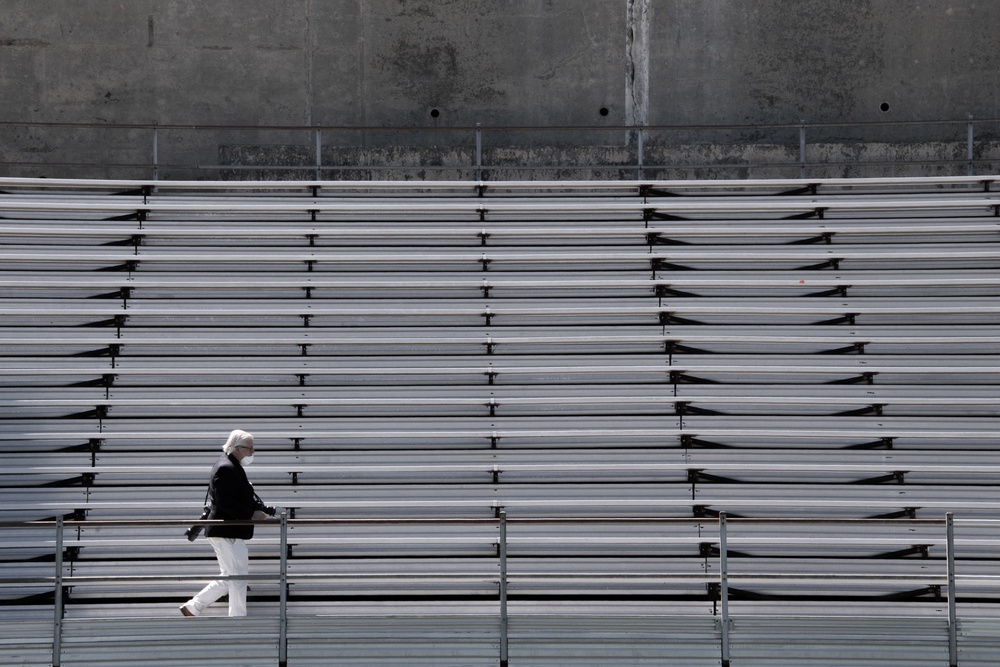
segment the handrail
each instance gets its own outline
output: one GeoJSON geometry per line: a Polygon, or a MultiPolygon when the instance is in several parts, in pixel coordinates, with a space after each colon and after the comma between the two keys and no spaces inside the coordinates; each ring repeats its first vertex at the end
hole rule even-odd
{"type": "MultiPolygon", "coordinates": [[[[153,527],[230,524],[280,527],[279,552],[280,572],[215,578],[264,581],[277,579],[282,590],[279,599],[280,615],[279,650],[281,655],[287,655],[287,587],[290,581],[335,581],[353,577],[374,581],[381,577],[393,580],[469,580],[498,586],[501,655],[506,656],[509,647],[507,608],[509,582],[593,580],[594,573],[536,572],[512,575],[509,570],[508,545],[512,528],[516,539],[516,525],[568,524],[575,525],[588,522],[604,524],[643,523],[647,525],[713,523],[711,519],[656,517],[647,518],[575,517],[509,517],[502,507],[496,517],[488,519],[446,518],[441,519],[368,517],[348,518],[290,519],[284,511],[278,520],[247,521],[121,520],[90,521],[59,518],[53,521],[0,522],[0,528],[26,528],[49,527],[56,530],[55,576],[3,577],[0,585],[51,584],[55,586],[53,632],[53,665],[60,665],[62,645],[63,586],[98,583],[190,581],[204,577],[192,575],[66,575],[63,570],[64,533],[68,529],[79,527],[153,527]],[[498,576],[471,573],[388,575],[373,573],[298,573],[291,576],[287,570],[288,528],[293,525],[309,526],[336,525],[424,525],[431,524],[476,524],[496,526],[498,576]]],[[[729,582],[758,583],[773,581],[801,582],[836,581],[868,582],[877,581],[918,583],[943,589],[948,597],[948,647],[951,655],[957,655],[959,637],[957,632],[958,616],[955,589],[958,581],[976,581],[978,585],[1000,586],[1000,579],[974,575],[955,576],[956,551],[955,520],[950,512],[944,519],[748,518],[729,518],[721,511],[717,520],[719,532],[699,535],[700,543],[718,545],[719,574],[674,572],[662,572],[649,574],[615,573],[598,575],[596,580],[656,584],[687,581],[709,585],[719,581],[718,594],[721,602],[720,651],[724,658],[729,656],[729,628],[732,620],[729,604],[729,582]],[[903,526],[909,529],[915,526],[945,527],[944,535],[936,538],[926,535],[914,536],[907,541],[923,544],[944,544],[947,549],[946,565],[943,572],[903,574],[881,573],[733,572],[728,565],[730,545],[744,541],[733,534],[739,527],[763,524],[788,525],[903,526]]],[[[850,539],[840,535],[838,541],[851,545],[850,539]]]]}
{"type": "MultiPolygon", "coordinates": [[[[865,525],[930,526],[945,525],[946,518],[895,518],[771,517],[728,517],[729,524],[782,524],[865,525]]],[[[382,525],[410,524],[414,525],[429,524],[437,525],[444,524],[497,524],[497,518],[455,517],[425,518],[415,517],[325,517],[306,519],[286,519],[289,526],[382,525]]],[[[63,519],[62,524],[66,528],[89,527],[185,527],[193,525],[262,526],[272,527],[280,524],[280,518],[258,520],[136,519],[81,520],[63,519]]],[[[620,524],[672,524],[715,523],[715,519],[695,517],[667,517],[661,516],[639,517],[630,516],[516,517],[506,519],[512,524],[572,524],[595,523],[620,524]]],[[[57,527],[59,520],[30,520],[26,521],[0,521],[0,528],[57,527]]],[[[1000,519],[959,519],[958,523],[1000,523],[1000,519]]]]}
{"type": "MultiPolygon", "coordinates": [[[[962,165],[971,176],[977,164],[993,164],[993,159],[976,157],[974,127],[999,123],[998,117],[900,121],[809,122],[804,121],[762,124],[607,125],[487,126],[420,127],[416,126],[258,125],[56,122],[0,121],[0,128],[26,128],[41,132],[54,132],[59,130],[148,133],[148,159],[141,163],[86,163],[15,160],[0,162],[0,166],[13,167],[85,169],[90,174],[95,169],[124,169],[148,173],[157,181],[163,169],[226,172],[264,170],[316,172],[317,177],[344,172],[390,173],[394,171],[445,172],[461,171],[482,178],[494,170],[517,170],[525,174],[542,169],[605,171],[623,180],[626,172],[633,172],[640,180],[645,172],[658,169],[685,170],[732,168],[745,169],[757,167],[797,171],[803,179],[810,168],[855,164],[865,166],[898,166],[900,162],[889,159],[864,162],[807,161],[807,135],[832,131],[852,131],[864,133],[867,141],[880,140],[879,133],[891,129],[921,128],[946,132],[953,128],[965,128],[953,141],[966,144],[965,158],[943,153],[936,158],[905,161],[911,165],[962,165]],[[279,165],[202,165],[185,162],[167,163],[160,159],[159,134],[174,132],[221,133],[248,131],[256,133],[309,133],[309,138],[299,144],[305,148],[303,160],[315,155],[315,164],[279,165]],[[381,164],[326,165],[322,163],[323,133],[357,134],[370,142],[372,136],[392,137],[408,134],[427,136],[460,136],[458,144],[474,156],[470,164],[400,166],[381,164]],[[491,165],[483,162],[484,136],[516,134],[547,137],[559,133],[582,135],[601,133],[616,138],[607,145],[624,143],[632,149],[628,163],[588,164],[503,164],[491,165]],[[789,158],[784,161],[713,163],[656,165],[649,160],[651,136],[666,136],[665,145],[682,141],[686,133],[728,133],[751,132],[758,136],[793,131],[799,136],[771,142],[789,146],[789,158]],[[793,157],[796,147],[798,160],[793,157]]],[[[594,143],[578,136],[576,146],[594,143]]]]}
{"type": "MultiPolygon", "coordinates": [[[[449,190],[484,197],[498,191],[523,191],[554,190],[564,194],[597,190],[615,191],[623,194],[656,195],[656,190],[680,189],[685,191],[739,189],[744,191],[759,188],[775,191],[770,194],[780,194],[783,188],[809,188],[800,194],[812,194],[822,188],[895,187],[918,185],[982,186],[988,188],[1000,179],[1000,175],[991,173],[980,175],[950,176],[811,178],[735,179],[691,180],[679,179],[642,179],[622,181],[575,179],[571,180],[483,180],[479,179],[404,181],[333,180],[320,179],[288,180],[183,180],[161,181],[149,179],[64,178],[0,177],[0,187],[8,188],[59,189],[65,188],[106,190],[115,189],[134,190],[133,196],[164,194],[174,191],[239,190],[276,190],[284,192],[302,190],[309,194],[319,194],[325,191],[342,192],[353,190],[364,191],[410,191],[419,192],[449,190]]],[[[334,167],[324,166],[324,171],[334,167]]]]}

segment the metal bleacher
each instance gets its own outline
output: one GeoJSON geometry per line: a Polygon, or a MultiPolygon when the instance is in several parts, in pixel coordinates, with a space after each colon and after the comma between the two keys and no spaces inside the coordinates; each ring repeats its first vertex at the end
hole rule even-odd
{"type": "Polygon", "coordinates": [[[313,665],[810,665],[987,666],[1000,654],[1000,497],[1000,198],[995,177],[898,179],[632,182],[191,182],[0,179],[0,665],[51,665],[168,664],[313,665]],[[211,549],[182,535],[200,511],[209,468],[234,427],[253,432],[260,456],[248,473],[264,500],[285,509],[285,519],[256,527],[249,619],[229,620],[223,606],[198,619],[183,619],[176,608],[216,572],[211,549]]]}

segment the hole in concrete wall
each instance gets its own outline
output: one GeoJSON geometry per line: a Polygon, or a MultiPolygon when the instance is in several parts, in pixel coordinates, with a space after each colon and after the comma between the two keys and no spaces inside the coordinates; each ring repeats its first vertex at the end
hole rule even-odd
{"type": "Polygon", "coordinates": [[[439,109],[437,108],[433,108],[430,110],[430,114],[432,118],[437,118],[439,117],[441,113],[439,109]]]}
{"type": "Polygon", "coordinates": [[[890,108],[890,106],[888,102],[882,102],[879,107],[880,111],[884,112],[888,112],[890,108]]]}
{"type": "Polygon", "coordinates": [[[599,111],[600,116],[604,117],[608,115],[610,110],[606,107],[601,107],[599,111]]]}

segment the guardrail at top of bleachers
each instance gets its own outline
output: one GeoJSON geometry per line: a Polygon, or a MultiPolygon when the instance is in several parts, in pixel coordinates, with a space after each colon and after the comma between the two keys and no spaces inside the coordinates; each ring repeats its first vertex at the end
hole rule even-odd
{"type": "Polygon", "coordinates": [[[1000,179],[999,175],[903,177],[786,179],[638,180],[433,180],[412,181],[392,180],[325,180],[315,179],[293,180],[172,180],[0,177],[0,188],[17,188],[47,190],[103,190],[141,194],[146,190],[159,193],[215,190],[233,192],[301,191],[310,195],[320,191],[339,192],[437,192],[454,191],[477,196],[494,191],[562,191],[568,194],[598,190],[643,194],[665,191],[740,191],[766,190],[770,194],[802,189],[809,193],[817,193],[821,190],[849,190],[861,188],[965,187],[974,186],[990,190],[1000,179]]]}

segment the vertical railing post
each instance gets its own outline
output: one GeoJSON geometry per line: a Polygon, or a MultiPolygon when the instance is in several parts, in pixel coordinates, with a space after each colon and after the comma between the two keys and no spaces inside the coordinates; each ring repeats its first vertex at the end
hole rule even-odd
{"type": "Polygon", "coordinates": [[[805,128],[804,120],[799,129],[799,151],[800,173],[799,177],[802,179],[806,179],[806,126],[805,128]]]}
{"type": "Polygon", "coordinates": [[[957,667],[958,662],[957,651],[957,601],[954,548],[954,518],[952,513],[946,513],[947,566],[948,606],[949,658],[949,667],[957,667]]]}
{"type": "Polygon", "coordinates": [[[508,621],[507,598],[507,519],[506,510],[500,509],[499,514],[499,585],[500,607],[500,667],[508,667],[508,621]]]}
{"type": "Polygon", "coordinates": [[[644,180],[644,132],[640,130],[637,134],[637,176],[638,180],[644,180]]]}
{"type": "Polygon", "coordinates": [[[321,130],[318,128],[315,129],[315,180],[319,181],[322,180],[322,145],[321,130]]]}
{"type": "Polygon", "coordinates": [[[154,126],[153,128],[152,141],[152,180],[157,182],[158,178],[158,127],[154,126]]]}
{"type": "Polygon", "coordinates": [[[55,557],[54,611],[53,639],[52,650],[52,667],[60,667],[61,661],[61,650],[63,619],[63,580],[64,520],[62,516],[58,516],[56,522],[55,557]]]}
{"type": "Polygon", "coordinates": [[[967,127],[967,158],[968,162],[967,169],[967,175],[971,177],[974,173],[974,127],[972,114],[969,113],[967,127]]]}
{"type": "Polygon", "coordinates": [[[476,124],[475,139],[475,150],[476,172],[476,180],[480,182],[482,181],[482,134],[481,123],[477,122],[476,124]]]}
{"type": "Polygon", "coordinates": [[[287,510],[282,510],[280,517],[281,524],[280,529],[280,547],[279,602],[279,667],[286,667],[287,663],[287,567],[288,541],[288,521],[287,510]]]}
{"type": "Polygon", "coordinates": [[[720,545],[720,584],[721,622],[721,641],[722,667],[730,667],[729,625],[728,584],[728,570],[727,521],[725,512],[719,512],[720,545]]]}

